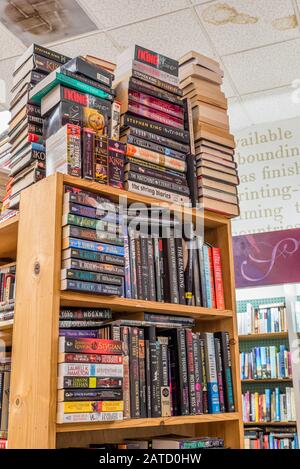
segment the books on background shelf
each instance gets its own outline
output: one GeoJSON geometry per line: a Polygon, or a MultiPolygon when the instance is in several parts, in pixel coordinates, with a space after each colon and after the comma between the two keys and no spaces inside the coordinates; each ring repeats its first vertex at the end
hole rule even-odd
{"type": "Polygon", "coordinates": [[[235,145],[234,138],[230,133],[227,107],[227,100],[221,89],[223,78],[223,73],[217,62],[194,51],[190,51],[179,59],[179,67],[180,87],[184,97],[188,98],[191,104],[195,147],[195,159],[197,179],[198,199],[203,205],[205,209],[225,214],[230,217],[239,215],[239,205],[237,191],[237,186],[239,182],[236,164],[234,160],[234,151],[235,145]]]}
{"type": "MultiPolygon", "coordinates": [[[[167,221],[169,229],[168,238],[162,232],[162,220],[151,218],[149,212],[143,213],[144,221],[155,224],[156,236],[151,237],[147,232],[134,230],[130,224],[131,217],[130,206],[127,214],[118,214],[118,207],[107,199],[89,192],[65,186],[63,213],[63,229],[62,278],[62,289],[120,296],[128,298],[200,306],[224,310],[225,306],[222,273],[221,252],[219,248],[203,243],[200,237],[193,236],[189,239],[175,236],[175,227],[179,225],[175,217],[167,221]]],[[[139,218],[139,224],[143,219],[139,218]]],[[[188,232],[193,233],[191,228],[188,232]]]]}
{"type": "Polygon", "coordinates": [[[136,45],[119,56],[115,73],[115,86],[117,97],[121,104],[121,141],[126,144],[125,189],[173,203],[180,204],[189,203],[191,199],[191,188],[194,183],[195,176],[190,157],[190,136],[189,132],[187,110],[181,98],[182,93],[179,88],[178,61],[136,45]]]}
{"type": "Polygon", "coordinates": [[[58,387],[58,423],[139,418],[165,417],[177,415],[198,415],[208,413],[233,412],[235,408],[233,390],[229,336],[228,332],[202,333],[193,333],[194,320],[187,317],[141,313],[139,319],[106,320],[103,324],[96,327],[88,327],[88,322],[104,317],[99,310],[89,310],[89,316],[80,310],[61,310],[60,321],[65,321],[65,317],[72,318],[72,329],[61,328],[59,344],[58,387]],[[86,317],[83,328],[82,317],[86,317]],[[76,320],[79,327],[74,327],[76,320]]]}
{"type": "Polygon", "coordinates": [[[299,449],[298,435],[296,431],[292,431],[290,427],[285,427],[277,428],[271,426],[263,429],[261,428],[249,428],[245,430],[244,442],[245,444],[245,449],[299,449]]]}
{"type": "Polygon", "coordinates": [[[123,442],[116,445],[90,444],[89,447],[93,449],[119,449],[123,450],[126,449],[130,450],[137,449],[151,449],[155,450],[162,449],[178,449],[182,450],[205,449],[219,449],[224,448],[224,439],[216,437],[209,437],[205,436],[201,437],[186,437],[182,435],[175,435],[172,434],[153,438],[143,439],[125,439],[123,442]]]}
{"type": "Polygon", "coordinates": [[[14,318],[15,285],[16,287],[16,264],[14,263],[7,266],[0,267],[0,322],[9,320],[14,318]]]}
{"type": "Polygon", "coordinates": [[[238,331],[239,335],[257,334],[287,332],[286,309],[284,303],[272,304],[264,304],[260,305],[256,308],[253,307],[251,303],[248,303],[246,312],[237,314],[238,322],[238,331]]]}
{"type": "Polygon", "coordinates": [[[248,352],[241,352],[240,355],[241,377],[242,380],[252,379],[256,380],[272,378],[273,379],[278,379],[291,378],[292,374],[291,359],[291,354],[287,349],[285,345],[280,345],[279,347],[275,346],[266,346],[254,347],[248,352]]]}
{"type": "Polygon", "coordinates": [[[0,356],[0,449],[7,449],[7,435],[8,427],[9,405],[10,377],[11,375],[11,354],[6,352],[5,356],[0,356]]]}
{"type": "Polygon", "coordinates": [[[294,389],[290,387],[285,387],[283,392],[279,387],[275,387],[274,389],[266,388],[263,393],[259,392],[252,392],[248,391],[242,394],[243,414],[243,418],[244,422],[282,422],[295,421],[296,419],[295,401],[294,394],[294,389]]]}
{"type": "Polygon", "coordinates": [[[6,192],[3,209],[13,209],[18,208],[20,197],[20,192],[27,187],[45,177],[45,144],[43,134],[43,121],[41,114],[40,105],[32,103],[30,93],[33,88],[51,72],[62,64],[69,60],[69,58],[44,47],[34,44],[17,60],[13,76],[13,84],[11,92],[11,101],[10,105],[11,117],[8,132],[10,148],[9,167],[10,180],[6,192]]]}

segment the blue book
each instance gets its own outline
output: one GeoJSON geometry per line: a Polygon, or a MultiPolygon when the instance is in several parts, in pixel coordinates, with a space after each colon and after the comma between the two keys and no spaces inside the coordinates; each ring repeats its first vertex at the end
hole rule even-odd
{"type": "Polygon", "coordinates": [[[69,244],[63,248],[75,248],[88,250],[90,251],[101,252],[105,254],[111,254],[119,256],[124,256],[124,246],[118,246],[102,243],[85,240],[74,238],[66,238],[66,243],[69,244]]]}
{"type": "Polygon", "coordinates": [[[284,378],[286,376],[285,369],[285,360],[284,356],[285,352],[285,345],[280,345],[279,352],[279,370],[280,378],[284,378]]]}
{"type": "Polygon", "coordinates": [[[265,389],[266,407],[266,415],[267,421],[271,421],[271,389],[265,389]]]}
{"type": "Polygon", "coordinates": [[[216,360],[214,338],[214,333],[204,333],[200,335],[204,338],[205,356],[206,368],[207,380],[208,402],[208,409],[210,414],[219,413],[220,411],[220,406],[218,385],[216,364],[216,360]]]}
{"type": "Polygon", "coordinates": [[[95,329],[90,330],[70,329],[60,329],[59,334],[59,336],[63,336],[67,338],[99,338],[98,330],[93,330],[95,329]]]}
{"type": "Polygon", "coordinates": [[[262,347],[260,348],[261,366],[261,377],[262,379],[267,378],[267,360],[266,347],[262,347]]]}
{"type": "Polygon", "coordinates": [[[45,146],[42,144],[37,143],[33,142],[32,144],[31,142],[31,146],[32,150],[40,151],[45,152],[46,150],[45,146]]]}
{"type": "Polygon", "coordinates": [[[269,437],[269,449],[275,449],[274,446],[274,439],[273,435],[270,434],[269,437]]]}
{"type": "Polygon", "coordinates": [[[267,332],[270,333],[272,332],[272,323],[271,312],[270,308],[268,308],[267,313],[267,332]]]}
{"type": "Polygon", "coordinates": [[[275,389],[275,421],[281,421],[280,404],[280,390],[277,386],[275,389]]]}
{"type": "Polygon", "coordinates": [[[212,303],[211,286],[211,278],[210,265],[208,251],[208,246],[204,244],[202,250],[203,248],[203,256],[204,270],[205,288],[206,294],[207,306],[208,308],[212,308],[213,302],[212,303]]]}

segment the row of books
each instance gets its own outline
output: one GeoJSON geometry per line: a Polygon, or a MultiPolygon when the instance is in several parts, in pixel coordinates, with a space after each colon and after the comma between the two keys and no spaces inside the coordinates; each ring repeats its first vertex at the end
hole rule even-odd
{"type": "Polygon", "coordinates": [[[179,65],[180,86],[183,92],[183,96],[189,99],[192,110],[192,119],[194,138],[194,145],[193,150],[196,168],[198,201],[203,204],[206,209],[224,213],[231,216],[235,216],[239,214],[237,187],[239,183],[237,172],[237,166],[234,160],[234,150],[235,146],[234,137],[230,134],[227,99],[221,89],[223,73],[218,62],[191,50],[179,59],[179,65]]]}
{"type": "Polygon", "coordinates": [[[220,449],[224,448],[224,438],[203,436],[204,437],[188,437],[169,434],[171,435],[158,436],[154,438],[140,439],[125,439],[122,443],[105,445],[101,444],[90,444],[89,447],[93,449],[104,450],[113,450],[118,449],[122,450],[126,449],[131,450],[138,449],[142,450],[149,449],[155,450],[164,449],[177,449],[182,450],[205,449],[220,449]]]}
{"type": "Polygon", "coordinates": [[[106,320],[101,326],[99,322],[109,315],[107,310],[81,310],[71,309],[60,311],[59,363],[58,368],[58,408],[57,419],[58,423],[104,420],[118,420],[130,418],[165,417],[173,415],[191,415],[207,413],[232,412],[235,407],[234,403],[229,336],[228,332],[204,333],[192,333],[194,322],[191,318],[176,316],[141,313],[134,319],[106,320]],[[67,321],[72,323],[72,328],[65,328],[67,321]],[[91,326],[97,321],[97,327],[91,326]]]}
{"type": "Polygon", "coordinates": [[[1,356],[0,361],[0,448],[3,447],[5,448],[7,444],[8,418],[9,412],[9,393],[10,387],[11,365],[11,355],[7,353],[5,356],[1,356]]]}
{"type": "Polygon", "coordinates": [[[239,335],[258,334],[287,332],[286,309],[284,303],[259,305],[256,309],[252,304],[248,302],[246,312],[238,314],[238,331],[239,335]]]}
{"type": "Polygon", "coordinates": [[[294,389],[286,386],[284,392],[278,387],[273,388],[275,389],[266,388],[263,393],[246,391],[242,396],[243,408],[243,416],[244,422],[265,422],[276,421],[280,422],[289,421],[295,421],[296,419],[295,401],[294,394],[294,389]]]}
{"type": "MultiPolygon", "coordinates": [[[[121,208],[106,199],[89,192],[65,186],[62,227],[63,248],[61,277],[63,289],[67,289],[122,296],[129,298],[201,306],[212,308],[225,309],[222,271],[221,252],[219,248],[203,243],[201,238],[191,234],[190,239],[185,238],[178,220],[174,217],[165,224],[158,218],[150,217],[148,210],[143,212],[143,217],[135,217],[129,206],[127,213],[119,213],[121,208]],[[139,231],[135,230],[137,221],[139,225],[139,231]],[[155,227],[155,235],[151,232],[155,227]]],[[[193,232],[191,227],[188,234],[193,232]]]]}
{"type": "Polygon", "coordinates": [[[298,436],[297,432],[290,427],[283,427],[279,429],[275,427],[269,427],[264,429],[260,428],[249,428],[245,430],[244,445],[245,449],[299,449],[299,445],[298,436]]]}
{"type": "Polygon", "coordinates": [[[6,266],[0,267],[0,321],[8,320],[13,318],[14,312],[15,289],[16,285],[16,264],[14,263],[6,266]]]}
{"type": "Polygon", "coordinates": [[[277,379],[290,378],[292,374],[291,359],[291,354],[287,349],[285,345],[280,345],[279,347],[273,346],[267,346],[255,347],[248,352],[240,352],[241,379],[247,380],[248,379],[265,379],[272,378],[277,379]]]}

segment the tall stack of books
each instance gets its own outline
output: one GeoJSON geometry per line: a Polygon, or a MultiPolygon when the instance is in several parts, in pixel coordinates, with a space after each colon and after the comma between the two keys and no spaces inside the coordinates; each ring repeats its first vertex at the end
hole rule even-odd
{"type": "Polygon", "coordinates": [[[60,328],[58,376],[58,390],[57,423],[67,423],[116,420],[122,420],[124,407],[122,386],[123,382],[123,366],[122,345],[120,341],[99,338],[99,330],[95,328],[111,315],[110,310],[79,310],[73,309],[60,311],[60,324],[65,326],[67,322],[72,323],[72,328],[60,328]]]}
{"type": "Polygon", "coordinates": [[[245,449],[299,449],[298,435],[296,431],[293,427],[288,426],[279,428],[275,426],[271,426],[263,429],[258,427],[259,428],[247,428],[245,431],[245,436],[244,440],[245,444],[245,449]]]}
{"type": "Polygon", "coordinates": [[[16,289],[16,265],[17,264],[13,263],[6,266],[0,267],[0,325],[2,321],[6,321],[14,318],[15,287],[16,289]]]}
{"type": "Polygon", "coordinates": [[[117,141],[119,136],[119,105],[114,99],[114,93],[112,89],[113,73],[95,63],[95,58],[92,62],[80,57],[76,57],[53,72],[45,79],[37,85],[30,95],[33,102],[41,105],[41,115],[44,120],[44,135],[46,139],[47,161],[47,175],[59,172],[96,181],[102,184],[108,184],[115,187],[123,188],[124,160],[124,145],[117,141]]]}
{"type": "Polygon", "coordinates": [[[124,296],[124,252],[123,223],[116,204],[114,204],[107,199],[90,192],[80,190],[70,186],[65,186],[65,190],[63,207],[62,254],[61,289],[95,293],[106,295],[124,296]]]}
{"type": "Polygon", "coordinates": [[[7,208],[14,208],[18,207],[20,197],[20,193],[23,189],[45,177],[45,150],[43,134],[43,122],[40,107],[32,102],[30,95],[31,90],[52,71],[68,61],[70,58],[38,45],[32,44],[17,61],[13,75],[12,99],[10,104],[11,118],[9,126],[9,141],[11,145],[10,174],[12,178],[11,184],[9,188],[9,199],[7,202],[7,208]]]}
{"type": "Polygon", "coordinates": [[[181,204],[190,202],[190,190],[187,178],[187,155],[190,151],[186,112],[181,98],[182,93],[179,88],[178,65],[177,61],[152,51],[136,45],[119,56],[117,63],[115,84],[117,96],[121,103],[121,141],[127,144],[126,148],[127,162],[125,170],[125,188],[130,191],[150,196],[173,203],[181,204]]]}
{"type": "Polygon", "coordinates": [[[291,352],[288,351],[285,345],[280,345],[279,347],[273,346],[267,346],[256,347],[248,352],[241,352],[240,355],[241,375],[242,379],[253,379],[257,380],[270,378],[274,379],[279,378],[279,379],[290,378],[292,375],[291,356],[291,352]]]}
{"type": "Polygon", "coordinates": [[[271,304],[264,304],[260,305],[255,309],[250,302],[247,306],[246,312],[238,314],[238,329],[239,335],[257,334],[285,332],[287,331],[286,308],[283,303],[271,304]]]}
{"type": "Polygon", "coordinates": [[[222,213],[230,217],[239,215],[237,188],[239,182],[236,165],[234,161],[234,151],[235,145],[234,138],[230,133],[226,98],[221,88],[223,73],[217,62],[194,51],[191,51],[180,58],[179,63],[180,86],[185,97],[190,99],[192,109],[195,145],[195,153],[197,172],[198,192],[199,202],[203,204],[205,209],[222,213]]]}
{"type": "Polygon", "coordinates": [[[280,422],[289,421],[295,421],[296,419],[294,389],[287,386],[283,392],[279,387],[275,387],[273,390],[269,388],[264,390],[264,393],[247,391],[242,395],[243,411],[243,416],[244,422],[265,422],[276,421],[280,422]]]}

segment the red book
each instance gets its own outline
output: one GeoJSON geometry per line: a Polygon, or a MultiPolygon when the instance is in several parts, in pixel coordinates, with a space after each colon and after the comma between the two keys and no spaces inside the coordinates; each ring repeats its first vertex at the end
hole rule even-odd
{"type": "Polygon", "coordinates": [[[224,310],[225,309],[224,290],[223,285],[222,268],[221,255],[220,248],[213,247],[212,250],[212,259],[214,276],[215,294],[216,304],[216,308],[224,310]]]}
{"type": "Polygon", "coordinates": [[[42,144],[44,143],[43,137],[40,135],[38,135],[34,133],[28,133],[27,140],[30,142],[42,144]]]}
{"type": "Polygon", "coordinates": [[[59,353],[88,353],[95,354],[122,355],[122,342],[120,341],[92,338],[84,338],[80,339],[74,338],[68,338],[63,336],[59,338],[59,353]]]}
{"type": "Polygon", "coordinates": [[[70,363],[88,363],[111,364],[123,364],[123,356],[119,355],[107,355],[94,353],[88,354],[90,353],[62,353],[59,357],[59,362],[70,363]]]}
{"type": "Polygon", "coordinates": [[[0,449],[7,449],[7,440],[5,439],[0,439],[0,449]]]}
{"type": "Polygon", "coordinates": [[[212,308],[216,308],[216,300],[215,287],[214,272],[213,259],[212,252],[212,248],[209,247],[208,250],[208,254],[210,269],[210,278],[211,294],[212,304],[212,308]]]}

